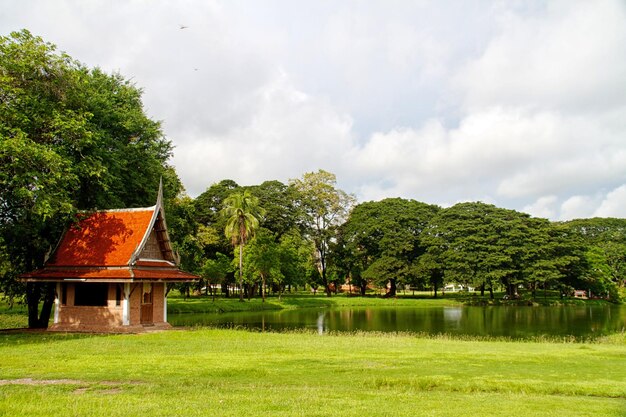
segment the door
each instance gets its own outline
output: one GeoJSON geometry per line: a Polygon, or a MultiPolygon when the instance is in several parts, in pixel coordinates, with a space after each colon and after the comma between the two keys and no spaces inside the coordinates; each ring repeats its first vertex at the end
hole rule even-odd
{"type": "Polygon", "coordinates": [[[140,324],[153,324],[153,287],[152,283],[144,283],[143,286],[141,304],[141,309],[140,324]]]}

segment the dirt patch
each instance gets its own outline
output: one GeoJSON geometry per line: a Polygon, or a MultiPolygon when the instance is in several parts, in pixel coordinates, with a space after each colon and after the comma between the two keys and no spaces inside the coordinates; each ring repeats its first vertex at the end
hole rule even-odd
{"type": "Polygon", "coordinates": [[[5,385],[61,385],[65,384],[70,385],[82,385],[86,383],[83,381],[68,379],[57,379],[41,380],[37,380],[30,378],[22,378],[20,379],[0,379],[0,386],[5,385]]]}
{"type": "Polygon", "coordinates": [[[52,379],[40,380],[29,378],[21,378],[19,379],[0,379],[0,386],[7,385],[24,385],[33,386],[56,385],[79,385],[80,387],[74,390],[72,394],[81,395],[90,392],[105,395],[111,395],[123,393],[122,385],[140,385],[142,382],[134,381],[125,382],[105,381],[89,383],[85,381],[69,379],[52,379]]]}

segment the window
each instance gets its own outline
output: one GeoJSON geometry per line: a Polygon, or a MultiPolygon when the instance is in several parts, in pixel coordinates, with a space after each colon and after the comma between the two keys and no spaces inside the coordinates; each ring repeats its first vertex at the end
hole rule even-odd
{"type": "Polygon", "coordinates": [[[120,306],[121,305],[122,291],[122,286],[121,284],[117,284],[116,287],[116,299],[115,297],[116,302],[116,306],[120,306]]]}
{"type": "Polygon", "coordinates": [[[61,286],[61,296],[60,294],[61,301],[61,305],[65,306],[66,304],[67,306],[67,285],[66,283],[62,283],[61,286]]]}
{"type": "Polygon", "coordinates": [[[108,283],[77,283],[75,286],[75,299],[74,306],[107,306],[108,292],[108,283]]]}

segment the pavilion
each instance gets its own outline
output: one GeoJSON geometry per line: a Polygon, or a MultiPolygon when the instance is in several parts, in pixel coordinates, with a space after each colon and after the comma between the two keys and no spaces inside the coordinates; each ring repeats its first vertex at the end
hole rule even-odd
{"type": "Polygon", "coordinates": [[[173,250],[166,226],[161,184],[156,203],[153,207],[99,211],[80,214],[78,220],[67,229],[51,256],[41,269],[20,276],[25,282],[56,282],[54,322],[50,330],[132,331],[147,328],[168,328],[167,317],[167,305],[168,283],[188,282],[199,280],[198,276],[178,270],[179,259],[173,250]]]}

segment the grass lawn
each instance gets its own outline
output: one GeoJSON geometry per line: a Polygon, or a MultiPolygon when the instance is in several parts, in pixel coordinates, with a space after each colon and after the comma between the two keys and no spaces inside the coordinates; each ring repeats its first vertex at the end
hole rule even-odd
{"type": "Polygon", "coordinates": [[[185,299],[176,292],[172,292],[168,297],[168,313],[215,313],[249,311],[274,310],[304,308],[351,307],[372,307],[381,306],[390,307],[394,306],[403,307],[425,307],[462,305],[462,300],[457,298],[423,298],[401,297],[393,299],[386,299],[376,296],[357,297],[340,294],[329,298],[322,294],[314,295],[298,293],[285,295],[279,300],[276,296],[268,297],[264,303],[261,298],[254,298],[240,302],[238,297],[234,296],[230,298],[216,297],[214,302],[210,296],[194,296],[185,299]]]}
{"type": "Polygon", "coordinates": [[[196,329],[132,335],[90,335],[34,333],[0,333],[0,415],[13,416],[209,416],[460,416],[626,416],[626,337],[622,333],[594,343],[571,343],[462,340],[381,334],[319,335],[307,333],[259,333],[236,330],[196,329]]]}

